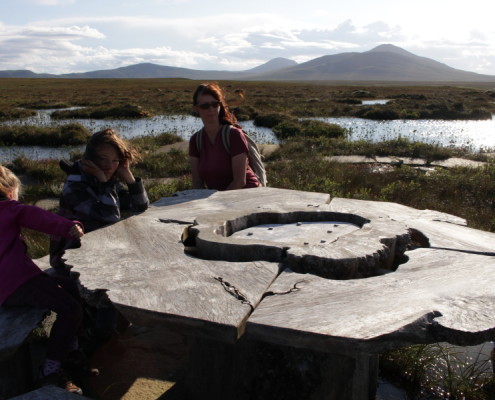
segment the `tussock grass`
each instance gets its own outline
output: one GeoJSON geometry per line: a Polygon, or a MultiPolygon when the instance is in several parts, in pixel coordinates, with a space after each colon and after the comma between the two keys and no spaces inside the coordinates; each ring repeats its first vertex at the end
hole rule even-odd
{"type": "Polygon", "coordinates": [[[480,354],[473,357],[468,357],[453,346],[445,343],[437,343],[428,345],[413,345],[389,352],[381,355],[380,366],[383,372],[400,383],[408,392],[412,399],[433,400],[492,400],[495,395],[495,377],[492,370],[492,363],[480,354]]]}
{"type": "Polygon", "coordinates": [[[19,126],[10,126],[6,125],[0,126],[0,146],[46,146],[50,147],[67,146],[73,146],[85,144],[91,135],[88,129],[79,124],[69,124],[59,127],[19,126]]]}

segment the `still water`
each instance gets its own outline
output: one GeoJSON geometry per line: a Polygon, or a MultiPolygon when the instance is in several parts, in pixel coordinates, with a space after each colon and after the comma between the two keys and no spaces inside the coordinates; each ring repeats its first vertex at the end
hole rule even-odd
{"type": "MultiPolygon", "coordinates": [[[[49,114],[55,110],[42,110],[35,116],[19,120],[5,121],[0,124],[7,125],[33,125],[47,127],[65,125],[71,123],[77,123],[83,125],[92,132],[96,132],[102,129],[109,128],[115,129],[120,135],[128,139],[141,136],[156,135],[165,132],[175,134],[187,140],[191,135],[202,127],[201,119],[190,115],[158,116],[142,119],[101,120],[93,119],[82,119],[52,120],[49,114]]],[[[21,155],[31,159],[61,158],[68,157],[71,151],[82,151],[84,146],[68,148],[49,148],[36,146],[32,147],[16,146],[14,147],[0,147],[0,161],[10,161],[21,155]]],[[[243,121],[242,126],[253,138],[257,143],[279,143],[271,129],[255,126],[252,121],[243,121]]]]}
{"type": "MultiPolygon", "coordinates": [[[[320,120],[337,124],[350,130],[349,140],[365,140],[373,142],[395,139],[400,137],[432,144],[436,144],[444,146],[465,147],[473,151],[495,149],[495,120],[480,121],[410,120],[377,121],[355,118],[316,118],[320,120]]],[[[51,120],[50,113],[54,110],[45,110],[39,112],[36,116],[22,120],[6,121],[1,124],[8,125],[23,125],[56,126],[72,123],[79,123],[94,132],[104,128],[113,128],[126,138],[148,135],[155,135],[165,132],[173,133],[187,140],[196,131],[202,127],[201,119],[189,115],[173,116],[156,116],[144,119],[114,120],[93,120],[89,119],[63,120],[51,120]]],[[[84,147],[74,148],[17,147],[0,147],[0,161],[10,161],[22,154],[30,159],[59,158],[68,157],[71,151],[80,151],[84,147]]],[[[259,143],[279,143],[271,129],[255,126],[252,121],[243,121],[240,125],[259,143]]]]}

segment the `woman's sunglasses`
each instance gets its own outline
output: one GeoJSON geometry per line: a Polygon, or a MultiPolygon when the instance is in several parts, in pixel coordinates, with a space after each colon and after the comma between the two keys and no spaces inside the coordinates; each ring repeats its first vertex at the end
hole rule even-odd
{"type": "Polygon", "coordinates": [[[210,108],[210,107],[215,109],[219,107],[221,103],[218,101],[211,101],[213,102],[199,104],[196,106],[203,110],[206,110],[210,108]]]}

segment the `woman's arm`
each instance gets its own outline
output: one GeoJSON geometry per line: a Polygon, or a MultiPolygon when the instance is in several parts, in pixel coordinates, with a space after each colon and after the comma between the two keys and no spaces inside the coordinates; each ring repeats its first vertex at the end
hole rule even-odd
{"type": "Polygon", "coordinates": [[[240,189],[245,187],[246,183],[246,171],[248,160],[247,153],[241,153],[232,157],[232,163],[233,181],[229,185],[226,190],[240,189]]]}
{"type": "Polygon", "coordinates": [[[190,159],[190,163],[192,175],[192,183],[193,189],[203,189],[205,188],[204,183],[199,173],[199,158],[190,156],[189,159],[190,159]]]}

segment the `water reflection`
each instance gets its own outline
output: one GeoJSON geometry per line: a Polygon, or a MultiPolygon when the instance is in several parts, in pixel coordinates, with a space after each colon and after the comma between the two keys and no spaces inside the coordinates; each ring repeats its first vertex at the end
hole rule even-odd
{"type": "MultiPolygon", "coordinates": [[[[337,124],[350,130],[349,140],[364,140],[374,142],[402,138],[443,146],[464,147],[474,151],[495,149],[495,120],[480,121],[409,120],[376,121],[357,118],[314,118],[323,121],[337,124]]],[[[54,110],[42,110],[35,116],[26,119],[1,122],[6,125],[60,126],[69,123],[79,123],[94,132],[104,128],[112,128],[118,131],[124,138],[130,138],[146,135],[155,135],[165,132],[176,134],[186,140],[196,131],[202,127],[201,119],[189,115],[157,116],[144,119],[110,120],[79,119],[73,120],[51,120],[50,113],[54,110]]],[[[58,158],[69,157],[71,151],[81,151],[84,147],[74,148],[14,147],[0,147],[0,161],[10,161],[22,154],[31,159],[58,158]]],[[[255,126],[253,121],[244,121],[240,123],[257,143],[279,143],[271,129],[255,126]]]]}
{"type": "Polygon", "coordinates": [[[362,100],[362,105],[383,105],[388,103],[389,101],[390,103],[390,99],[376,99],[372,100],[362,100]]]}
{"type": "MultiPolygon", "coordinates": [[[[160,115],[147,118],[137,119],[99,120],[101,119],[69,119],[57,120],[51,119],[50,114],[55,110],[41,110],[34,116],[20,120],[6,121],[1,123],[5,125],[33,125],[45,127],[49,127],[65,125],[71,123],[78,123],[90,130],[91,132],[95,132],[105,128],[111,128],[116,130],[121,135],[126,138],[131,138],[141,136],[156,135],[165,132],[175,134],[187,140],[189,139],[192,134],[202,127],[202,123],[199,118],[189,115],[174,115],[168,116],[160,115]]],[[[271,129],[255,126],[252,121],[244,121],[239,123],[244,127],[242,128],[251,135],[255,141],[262,143],[279,143],[271,129]]]]}
{"type": "MultiPolygon", "coordinates": [[[[55,110],[41,110],[35,116],[20,120],[6,121],[0,123],[6,125],[33,125],[45,127],[59,126],[77,122],[94,133],[105,128],[112,128],[125,138],[131,138],[141,136],[156,135],[166,132],[175,134],[187,140],[198,130],[203,126],[200,119],[190,115],[156,116],[144,119],[124,119],[114,120],[80,119],[51,120],[50,114],[55,110]]],[[[13,147],[0,147],[0,161],[8,162],[22,155],[30,159],[63,158],[68,158],[73,150],[82,151],[84,146],[77,148],[57,148],[35,147],[17,146],[13,147]]],[[[242,121],[240,123],[245,131],[258,143],[278,143],[278,140],[270,128],[256,127],[252,121],[242,121]]]]}
{"type": "Polygon", "coordinates": [[[474,151],[495,149],[495,120],[472,121],[462,120],[404,120],[378,121],[355,118],[316,118],[323,121],[336,124],[351,130],[349,141],[364,140],[375,142],[400,138],[406,138],[412,141],[417,141],[449,147],[463,147],[474,151]]]}

